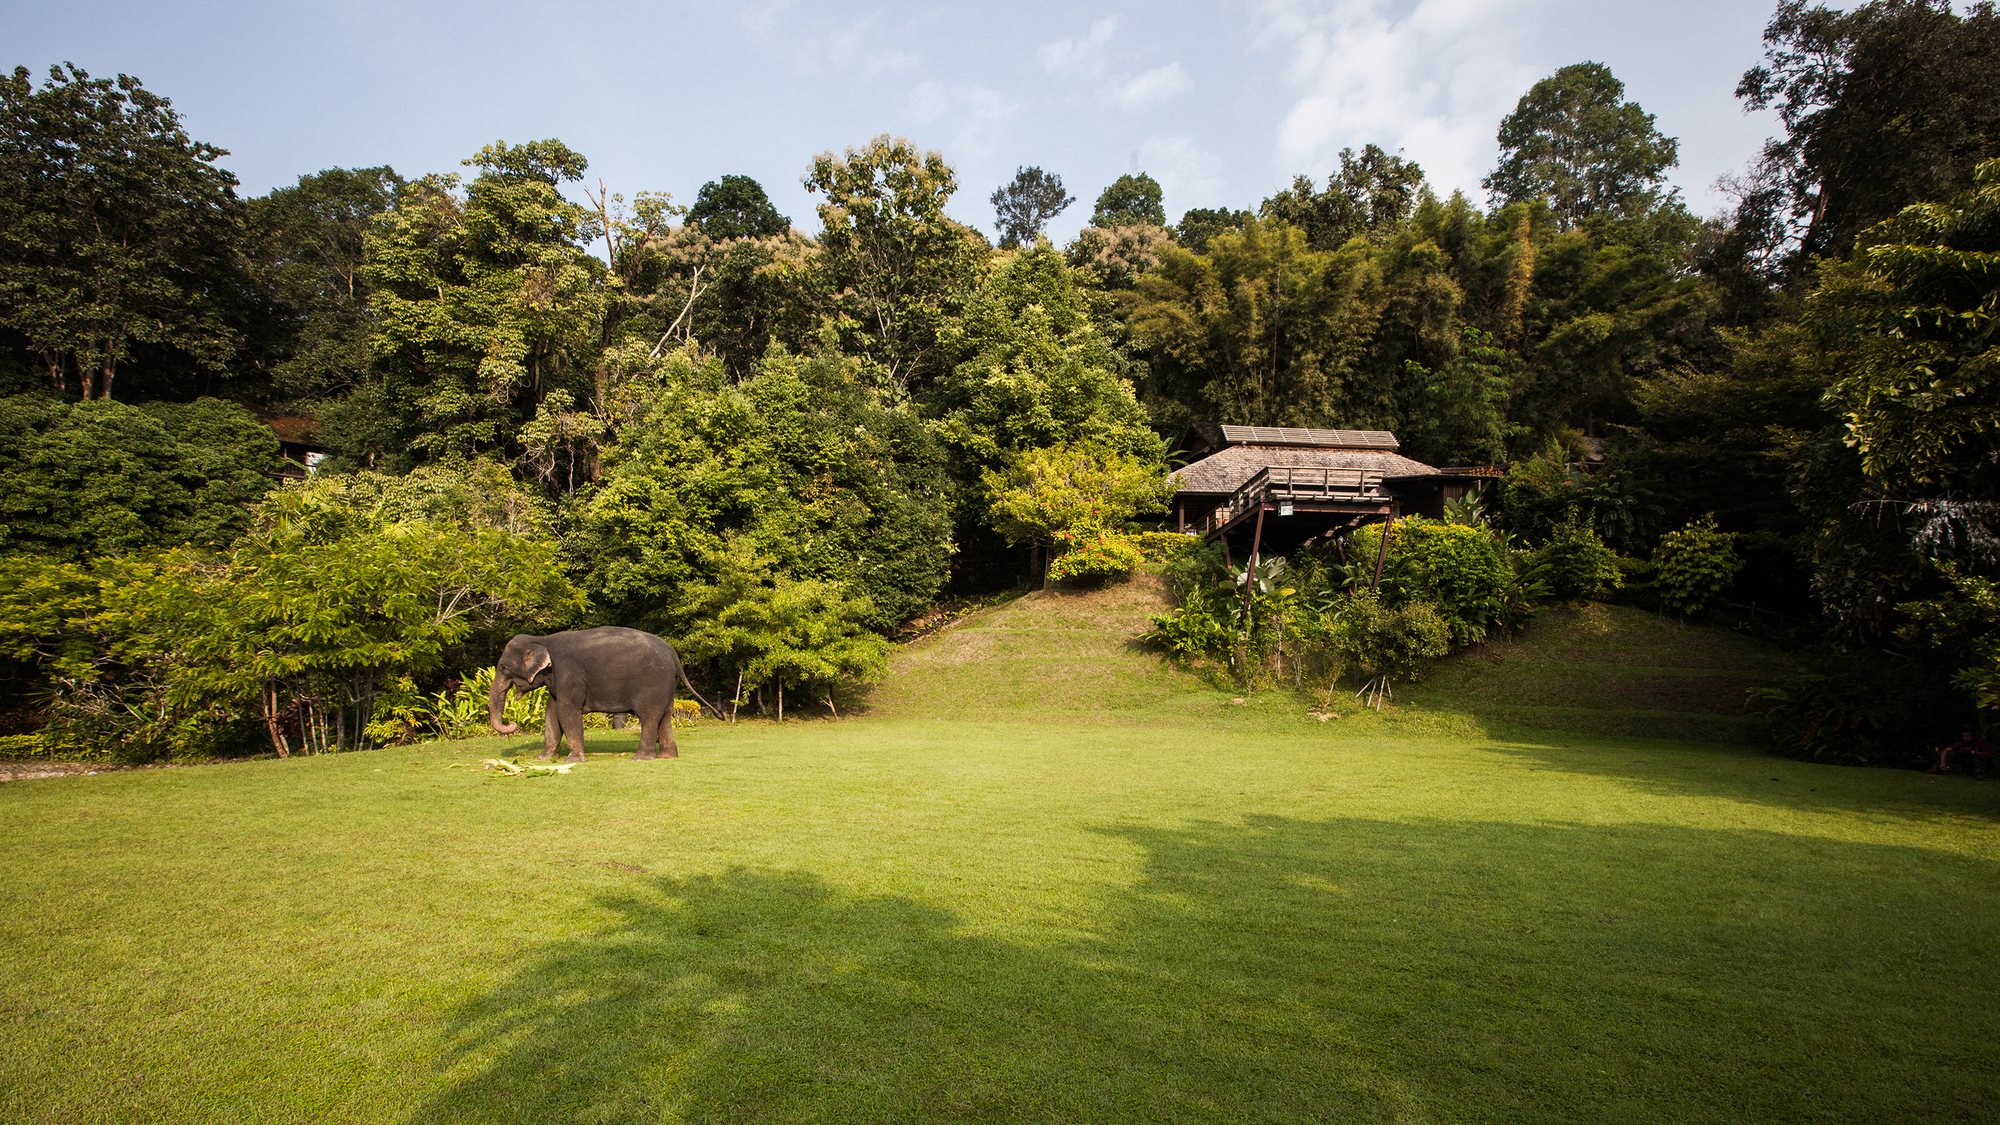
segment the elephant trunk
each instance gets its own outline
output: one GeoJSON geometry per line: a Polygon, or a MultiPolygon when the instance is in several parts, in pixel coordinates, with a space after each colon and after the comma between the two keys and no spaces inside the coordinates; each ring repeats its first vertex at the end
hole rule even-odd
{"type": "Polygon", "coordinates": [[[497,671],[489,694],[489,720],[494,732],[503,735],[512,735],[519,729],[518,724],[504,721],[504,708],[511,682],[497,671]]]}

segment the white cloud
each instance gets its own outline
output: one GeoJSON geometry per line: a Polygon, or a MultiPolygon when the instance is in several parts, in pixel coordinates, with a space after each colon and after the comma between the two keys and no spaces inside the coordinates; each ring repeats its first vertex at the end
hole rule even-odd
{"type": "Polygon", "coordinates": [[[1104,49],[1115,34],[1119,23],[1117,17],[1107,17],[1094,21],[1087,36],[1080,38],[1064,38],[1040,45],[1036,53],[1044,68],[1051,73],[1070,73],[1094,77],[1102,72],[1104,49]]]}
{"type": "Polygon", "coordinates": [[[917,121],[926,126],[940,124],[954,131],[946,150],[956,158],[980,159],[992,154],[994,135],[999,125],[1015,114],[1019,104],[996,90],[967,84],[949,85],[934,80],[924,82],[912,90],[906,111],[917,121]]]}
{"type": "Polygon", "coordinates": [[[1165,136],[1155,135],[1144,142],[1135,153],[1136,164],[1161,184],[1169,221],[1188,208],[1218,204],[1226,198],[1227,190],[1222,174],[1223,161],[1217,156],[1197,146],[1191,138],[1183,135],[1165,136]]]}
{"type": "Polygon", "coordinates": [[[1285,52],[1284,78],[1299,94],[1278,129],[1279,174],[1301,169],[1322,174],[1335,166],[1339,149],[1373,143],[1417,161],[1441,195],[1457,187],[1483,200],[1479,181],[1494,161],[1494,127],[1539,75],[1527,58],[1528,12],[1539,0],[1422,0],[1402,11],[1388,0],[1264,0],[1256,7],[1252,25],[1258,46],[1285,52]]]}
{"type": "Polygon", "coordinates": [[[1113,88],[1112,97],[1123,109],[1137,110],[1169,100],[1193,86],[1192,80],[1179,63],[1172,63],[1149,71],[1113,88]]]}

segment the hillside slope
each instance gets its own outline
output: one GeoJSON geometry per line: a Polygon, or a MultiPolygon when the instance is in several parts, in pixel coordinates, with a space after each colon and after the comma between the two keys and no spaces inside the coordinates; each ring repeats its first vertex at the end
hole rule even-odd
{"type": "Polygon", "coordinates": [[[1045,589],[979,613],[892,655],[889,677],[868,701],[871,713],[928,718],[1008,719],[1058,712],[1081,721],[1137,721],[1164,703],[1215,695],[1194,677],[1178,671],[1137,639],[1149,628],[1149,616],[1168,608],[1164,585],[1159,576],[1142,573],[1127,582],[1095,590],[1045,589]]]}
{"type": "MultiPolygon", "coordinates": [[[[1424,682],[1398,686],[1396,703],[1380,719],[1462,716],[1481,727],[1504,724],[1572,733],[1747,743],[1763,741],[1763,722],[1744,707],[1748,689],[1771,681],[1785,666],[1781,650],[1717,627],[1685,624],[1628,607],[1593,604],[1548,609],[1520,636],[1495,638],[1437,664],[1424,682]]],[[[875,715],[996,721],[1059,714],[1071,722],[1145,724],[1183,721],[1199,710],[1205,723],[1251,718],[1242,708],[1225,720],[1215,709],[1232,696],[1173,666],[1138,640],[1168,601],[1159,576],[1141,573],[1126,583],[1095,590],[1042,590],[974,615],[892,655],[889,678],[874,691],[867,709],[875,715]]],[[[1249,712],[1308,711],[1322,698],[1265,690],[1251,695],[1249,712]]],[[[1367,727],[1378,719],[1361,716],[1350,687],[1334,694],[1335,708],[1367,727]]]]}
{"type": "Polygon", "coordinates": [[[1546,610],[1519,636],[1493,639],[1439,663],[1424,682],[1398,694],[1421,709],[1469,714],[1480,720],[1577,733],[1748,743],[1764,741],[1764,722],[1745,708],[1748,689],[1771,682],[1786,666],[1782,649],[1717,627],[1687,624],[1629,607],[1588,603],[1546,610]]]}

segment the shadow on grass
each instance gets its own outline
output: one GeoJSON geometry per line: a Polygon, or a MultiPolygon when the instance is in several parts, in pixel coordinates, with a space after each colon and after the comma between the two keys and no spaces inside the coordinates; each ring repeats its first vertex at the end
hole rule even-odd
{"type": "Polygon", "coordinates": [[[1916,849],[1846,844],[1753,832],[1257,818],[1240,825],[1102,829],[1108,843],[1143,849],[1140,878],[1073,917],[1080,936],[1034,941],[983,934],[950,912],[903,897],[849,895],[808,872],[738,870],[718,878],[656,879],[606,902],[623,920],[613,930],[541,949],[516,980],[454,1013],[440,1090],[412,1122],[783,1121],[1713,1121],[1990,1119],[2000,1111],[2000,1083],[1984,1059],[1995,1037],[1996,864],[1916,849]]]}
{"type": "Polygon", "coordinates": [[[1842,812],[1932,820],[1943,814],[2000,822],[2000,783],[1971,781],[1966,775],[1931,777],[1909,771],[1800,762],[1748,747],[1695,748],[1684,744],[1652,745],[1636,740],[1622,743],[1593,738],[1578,746],[1564,746],[1552,732],[1515,729],[1525,745],[1484,746],[1486,751],[1545,770],[1609,779],[1653,795],[1710,797],[1802,812],[1842,812]]]}

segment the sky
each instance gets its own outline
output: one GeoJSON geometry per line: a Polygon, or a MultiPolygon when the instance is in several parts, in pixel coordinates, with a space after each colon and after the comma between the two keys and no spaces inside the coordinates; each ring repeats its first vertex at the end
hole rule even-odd
{"type": "Polygon", "coordinates": [[[259,195],[323,168],[390,164],[406,176],[451,171],[486,143],[557,137],[592,161],[586,183],[624,194],[663,190],[689,205],[703,183],[731,173],[753,176],[801,230],[819,228],[801,178],[813,156],[891,132],[943,153],[958,173],[952,216],[992,233],[991,192],[1028,164],[1059,175],[1077,202],[1049,226],[1059,243],[1086,223],[1096,195],[1120,174],[1145,170],[1163,185],[1169,220],[1194,207],[1251,208],[1302,172],[1324,181],[1342,148],[1374,143],[1418,162],[1441,196],[1459,188],[1484,203],[1480,180],[1496,164],[1496,127],[1534,82],[1575,61],[1606,63],[1681,150],[1672,178],[1698,215],[1725,208],[1716,178],[1740,171],[1779,128],[1773,114],[1745,114],[1732,93],[1740,75],[1762,59],[1761,33],[1777,0],[1264,0],[1203,3],[848,4],[753,0],[730,4],[404,0],[97,0],[0,0],[0,63],[41,73],[71,61],[98,77],[129,73],[172,101],[192,137],[221,146],[244,195],[259,195]]]}

